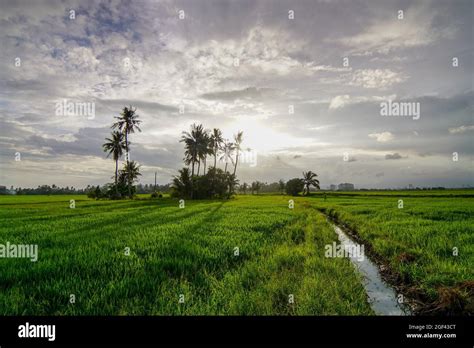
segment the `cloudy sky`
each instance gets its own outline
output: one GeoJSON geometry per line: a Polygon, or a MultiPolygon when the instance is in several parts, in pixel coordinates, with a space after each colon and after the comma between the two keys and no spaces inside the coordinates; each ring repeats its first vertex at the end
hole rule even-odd
{"type": "Polygon", "coordinates": [[[160,184],[168,183],[182,165],[183,145],[179,141],[180,134],[195,121],[208,128],[220,127],[229,140],[239,129],[244,131],[244,145],[257,153],[257,165],[242,164],[238,172],[241,181],[263,180],[268,182],[300,176],[303,169],[318,172],[323,188],[343,181],[370,188],[439,185],[457,187],[474,184],[473,0],[403,1],[275,1],[265,0],[133,1],[36,1],[0,0],[0,185],[28,187],[44,184],[79,187],[109,182],[115,163],[102,152],[101,145],[110,132],[110,125],[125,105],[134,104],[143,122],[143,132],[132,136],[131,158],[142,164],[142,183],[152,183],[155,170],[160,184]],[[396,103],[419,103],[421,117],[389,117],[381,115],[381,103],[389,101],[396,103]],[[65,100],[76,103],[95,103],[95,117],[56,114],[57,103],[65,100]]]}

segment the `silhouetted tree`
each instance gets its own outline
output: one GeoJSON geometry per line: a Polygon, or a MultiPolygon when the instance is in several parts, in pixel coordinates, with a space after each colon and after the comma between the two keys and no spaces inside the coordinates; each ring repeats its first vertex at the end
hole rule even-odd
{"type": "MultiPolygon", "coordinates": [[[[129,135],[137,130],[141,133],[141,130],[139,126],[141,122],[138,118],[139,116],[136,112],[136,108],[134,109],[131,105],[129,108],[125,107],[124,108],[120,116],[114,117],[118,120],[112,125],[112,129],[117,129],[123,133],[125,137],[126,161],[128,166],[130,160],[129,135]]],[[[127,177],[128,181],[129,197],[130,199],[132,197],[131,186],[132,188],[131,177],[127,177]]]]}

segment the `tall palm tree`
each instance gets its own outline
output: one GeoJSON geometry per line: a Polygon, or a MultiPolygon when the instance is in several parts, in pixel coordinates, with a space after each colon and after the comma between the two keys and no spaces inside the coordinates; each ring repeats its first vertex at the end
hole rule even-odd
{"type": "MultiPolygon", "coordinates": [[[[120,115],[115,117],[118,120],[112,125],[112,129],[117,129],[123,133],[125,137],[126,159],[127,165],[129,165],[129,155],[130,151],[129,146],[130,144],[128,138],[131,133],[135,133],[135,129],[141,132],[141,130],[139,126],[142,120],[138,120],[139,116],[136,112],[136,108],[134,109],[131,105],[129,108],[125,107],[120,115]]],[[[131,187],[131,179],[132,178],[128,177],[128,185],[129,197],[132,198],[131,187]]]]}
{"type": "Polygon", "coordinates": [[[235,162],[233,175],[235,176],[238,162],[239,157],[239,153],[241,149],[241,145],[243,136],[243,131],[239,131],[235,136],[234,134],[234,149],[236,154],[235,157],[235,162]]]}
{"type": "Polygon", "coordinates": [[[201,155],[203,162],[204,166],[204,170],[203,172],[205,176],[206,172],[207,156],[212,154],[212,152],[210,148],[210,135],[208,130],[205,130],[202,136],[200,148],[201,155]]]}
{"type": "Polygon", "coordinates": [[[198,152],[198,174],[199,176],[201,160],[203,162],[204,166],[204,173],[205,175],[206,163],[206,159],[209,152],[208,146],[209,140],[209,135],[208,130],[205,130],[202,125],[198,125],[201,127],[198,127],[196,135],[197,140],[198,152]]]}
{"type": "Polygon", "coordinates": [[[112,156],[116,163],[115,170],[115,190],[118,195],[117,179],[118,181],[118,162],[122,155],[125,148],[124,137],[123,133],[117,131],[111,132],[112,138],[106,138],[106,143],[103,144],[103,148],[104,152],[107,152],[107,157],[112,156]]]}
{"type": "Polygon", "coordinates": [[[190,126],[190,132],[183,132],[180,142],[183,142],[185,145],[185,156],[184,160],[186,165],[191,165],[192,169],[191,172],[191,176],[194,177],[195,163],[199,161],[200,151],[203,151],[199,148],[201,147],[203,126],[194,124],[190,126]]]}
{"type": "Polygon", "coordinates": [[[305,187],[306,195],[309,195],[310,190],[310,186],[314,186],[316,189],[320,189],[319,182],[319,181],[317,178],[316,180],[317,174],[312,172],[313,171],[309,171],[307,172],[303,172],[303,182],[305,187]]]}
{"type": "Polygon", "coordinates": [[[209,145],[211,153],[214,157],[214,167],[216,167],[217,163],[217,158],[218,152],[221,147],[224,140],[222,134],[221,130],[217,128],[214,128],[212,133],[210,137],[210,140],[209,145]]]}
{"type": "Polygon", "coordinates": [[[228,141],[229,140],[224,140],[221,147],[222,153],[222,154],[220,158],[221,162],[223,159],[225,162],[225,168],[224,172],[227,172],[228,161],[230,158],[231,162],[233,162],[232,153],[234,150],[234,144],[228,141]]]}

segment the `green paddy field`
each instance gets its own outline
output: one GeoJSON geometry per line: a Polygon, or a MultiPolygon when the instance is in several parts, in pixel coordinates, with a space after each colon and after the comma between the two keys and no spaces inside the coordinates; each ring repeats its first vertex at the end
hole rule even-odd
{"type": "Polygon", "coordinates": [[[358,273],[347,258],[325,258],[324,246],[338,240],[327,217],[348,228],[366,246],[369,253],[382,267],[389,281],[415,305],[419,314],[473,314],[474,268],[474,191],[443,191],[369,192],[314,194],[309,197],[292,197],[280,195],[240,195],[228,201],[187,201],[182,209],[176,199],[166,198],[150,200],[146,195],[132,201],[91,200],[84,196],[0,196],[0,244],[38,244],[38,260],[33,262],[25,258],[0,258],[0,315],[373,315],[358,273]],[[289,199],[294,199],[294,209],[288,208],[289,199]],[[70,208],[70,200],[75,200],[75,209],[70,208]],[[399,208],[399,199],[403,199],[403,208],[399,208]]]}

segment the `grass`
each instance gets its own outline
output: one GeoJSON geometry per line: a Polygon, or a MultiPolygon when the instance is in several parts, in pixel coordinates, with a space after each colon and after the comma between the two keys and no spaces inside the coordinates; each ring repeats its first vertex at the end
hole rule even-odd
{"type": "Polygon", "coordinates": [[[39,244],[39,260],[33,263],[27,259],[0,259],[0,315],[305,315],[368,315],[372,314],[358,276],[347,259],[328,259],[324,257],[324,245],[336,241],[336,236],[321,213],[299,204],[292,210],[288,208],[288,198],[280,196],[242,197],[226,202],[212,201],[186,202],[185,209],[179,209],[177,201],[172,199],[124,201],[94,201],[81,196],[12,196],[0,198],[0,243],[39,244]],[[69,209],[69,199],[75,199],[76,209],[69,209]],[[71,293],[77,298],[74,304],[69,303],[71,293]],[[289,303],[289,295],[294,295],[294,303],[289,303]],[[130,248],[130,256],[125,255],[125,248],[130,248]],[[180,295],[184,295],[184,303],[179,303],[180,295]],[[234,254],[238,246],[239,255],[234,254]]]}
{"type": "Polygon", "coordinates": [[[441,196],[442,191],[435,192],[432,196],[425,196],[420,192],[405,192],[370,194],[357,193],[351,195],[334,193],[324,200],[323,195],[313,196],[313,205],[345,224],[352,230],[382,258],[399,277],[398,282],[405,285],[405,290],[425,303],[422,312],[459,313],[474,313],[474,199],[471,191],[447,191],[441,196]],[[398,208],[400,199],[403,200],[403,208],[398,208]]]}
{"type": "Polygon", "coordinates": [[[419,314],[472,314],[474,291],[474,196],[470,190],[442,190],[437,191],[394,191],[329,193],[295,198],[295,209],[288,209],[288,197],[277,195],[239,196],[229,201],[187,201],[185,209],[179,209],[177,200],[169,198],[150,200],[144,196],[134,201],[95,201],[82,196],[4,196],[0,198],[0,243],[39,244],[39,260],[35,263],[25,259],[0,259],[0,315],[7,315],[279,315],[372,315],[360,278],[346,258],[324,258],[324,246],[338,239],[326,220],[325,213],[346,225],[359,236],[379,262],[388,266],[393,284],[418,303],[419,314]],[[69,304],[70,293],[76,295],[76,304],[69,304]],[[69,199],[76,200],[76,209],[69,208],[69,199]],[[403,209],[398,208],[399,199],[403,199],[403,209]],[[184,294],[184,303],[179,303],[179,296],[184,294]],[[294,295],[294,303],[289,303],[289,295],[294,295]],[[130,256],[125,255],[125,248],[130,248],[130,256]]]}

